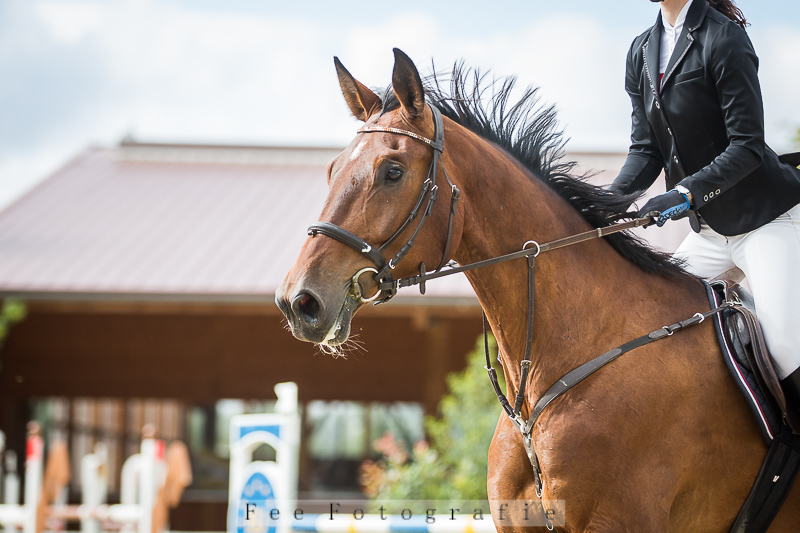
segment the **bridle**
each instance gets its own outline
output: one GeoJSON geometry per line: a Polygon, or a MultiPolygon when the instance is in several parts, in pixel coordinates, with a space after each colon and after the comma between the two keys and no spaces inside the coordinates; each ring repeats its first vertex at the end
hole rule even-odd
{"type": "MultiPolygon", "coordinates": [[[[601,368],[631,350],[672,335],[677,331],[703,322],[706,318],[736,304],[728,301],[714,309],[703,313],[699,312],[685,320],[658,329],[611,350],[565,374],[544,393],[532,408],[526,420],[522,414],[531,364],[534,310],[535,260],[541,253],[599,238],[652,223],[653,217],[636,218],[627,222],[597,228],[542,244],[529,239],[518,251],[464,265],[449,263],[449,268],[442,270],[448,262],[454,218],[461,192],[451,181],[444,166],[442,168],[451,190],[451,202],[446,240],[442,259],[434,272],[428,274],[424,262],[420,263],[419,274],[410,278],[393,279],[391,272],[413,246],[425,222],[431,215],[438,191],[437,174],[443,150],[444,127],[441,112],[431,105],[434,121],[434,139],[429,139],[410,131],[392,127],[364,126],[358,133],[390,133],[408,136],[428,144],[434,150],[432,162],[416,203],[405,221],[386,242],[376,249],[356,234],[329,222],[318,222],[307,229],[310,236],[325,235],[354,248],[373,262],[377,268],[364,267],[351,277],[352,293],[363,303],[383,303],[392,298],[400,287],[418,286],[424,295],[427,281],[521,258],[527,258],[528,304],[527,329],[524,356],[521,362],[520,381],[513,407],[501,389],[489,355],[486,314],[483,315],[486,370],[501,406],[513,424],[522,434],[524,446],[533,469],[536,494],[541,499],[543,487],[539,462],[533,446],[532,432],[535,424],[541,414],[550,403],[601,368]],[[425,202],[426,195],[428,200],[423,214],[410,238],[395,256],[387,261],[383,253],[414,220],[425,202]],[[359,281],[360,276],[371,271],[379,287],[375,294],[367,298],[363,296],[359,281]]],[[[552,531],[553,525],[545,511],[546,527],[552,531]]]]}
{"type": "MultiPolygon", "coordinates": [[[[433,148],[433,155],[427,176],[414,206],[404,222],[383,244],[376,248],[357,235],[331,222],[318,222],[308,228],[308,236],[325,235],[349,246],[367,257],[376,267],[364,267],[351,277],[352,294],[362,303],[386,303],[397,293],[397,285],[391,273],[412,248],[427,219],[431,216],[438,194],[437,174],[444,146],[444,129],[442,114],[436,107],[431,105],[434,122],[434,138],[430,139],[414,132],[392,127],[366,126],[358,130],[358,134],[375,133],[388,133],[404,135],[423,142],[433,148]],[[427,201],[423,214],[409,239],[393,257],[387,260],[384,253],[387,249],[417,217],[427,197],[427,201]],[[361,276],[370,271],[379,287],[375,294],[369,297],[364,297],[359,280],[361,276]]],[[[444,165],[441,166],[451,191],[451,199],[447,234],[442,259],[435,272],[439,272],[448,261],[454,221],[461,192],[448,175],[444,165]]],[[[420,264],[420,273],[425,274],[426,268],[424,262],[420,264]]]]}

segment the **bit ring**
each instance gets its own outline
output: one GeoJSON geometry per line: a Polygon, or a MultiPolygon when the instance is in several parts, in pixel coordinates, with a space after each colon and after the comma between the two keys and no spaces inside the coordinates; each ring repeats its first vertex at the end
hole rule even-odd
{"type": "Polygon", "coordinates": [[[354,294],[361,304],[372,302],[378,298],[382,292],[379,287],[375,294],[368,298],[364,298],[362,290],[359,281],[360,276],[367,272],[372,272],[376,275],[378,274],[378,270],[372,267],[365,267],[358,271],[351,279],[354,294]]]}

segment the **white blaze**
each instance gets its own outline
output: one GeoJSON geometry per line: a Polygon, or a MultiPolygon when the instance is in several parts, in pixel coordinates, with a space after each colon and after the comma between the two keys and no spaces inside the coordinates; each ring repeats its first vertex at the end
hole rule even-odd
{"type": "Polygon", "coordinates": [[[349,159],[351,161],[355,160],[360,154],[361,151],[366,143],[366,141],[362,140],[353,151],[349,159]]]}

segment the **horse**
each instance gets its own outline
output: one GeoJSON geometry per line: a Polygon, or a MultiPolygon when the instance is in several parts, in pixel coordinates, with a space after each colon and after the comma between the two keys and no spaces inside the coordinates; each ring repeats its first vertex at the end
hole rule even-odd
{"type": "MultiPolygon", "coordinates": [[[[371,299],[387,300],[386,279],[415,276],[429,265],[468,264],[516,251],[525,247],[609,225],[609,215],[623,211],[633,201],[574,176],[572,163],[562,161],[563,145],[552,108],[540,105],[536,89],[529,89],[513,102],[514,78],[488,84],[480,73],[456,63],[448,92],[434,75],[424,82],[412,60],[397,48],[391,84],[385,91],[368,89],[334,58],[340,86],[352,115],[365,124],[352,141],[327,167],[329,191],[319,220],[275,295],[294,337],[334,352],[348,340],[352,316],[371,299]],[[430,202],[431,188],[453,193],[450,202],[430,202]],[[436,115],[441,115],[442,146],[437,147],[436,115]]],[[[488,492],[491,501],[563,501],[565,519],[555,529],[567,532],[728,532],[750,490],[767,451],[752,416],[724,364],[711,320],[620,357],[551,403],[534,424],[532,440],[541,467],[542,489],[539,497],[520,431],[507,415],[501,414],[489,449],[488,492]]],[[[632,338],[709,309],[705,286],[664,254],[655,251],[630,234],[622,233],[549,252],[537,259],[534,290],[536,301],[530,368],[521,411],[526,414],[546,390],[565,373],[632,338]]],[[[519,259],[466,272],[498,344],[509,398],[519,390],[529,307],[526,261],[519,259]]],[[[800,491],[794,486],[769,531],[796,531],[800,518],[800,491]]],[[[531,529],[505,523],[493,512],[495,524],[503,533],[531,529]]]]}

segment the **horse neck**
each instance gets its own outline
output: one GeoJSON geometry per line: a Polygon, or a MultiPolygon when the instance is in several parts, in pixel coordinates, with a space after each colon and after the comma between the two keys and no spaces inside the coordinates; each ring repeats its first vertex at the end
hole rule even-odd
{"type": "MultiPolygon", "coordinates": [[[[650,301],[626,302],[625,295],[631,295],[638,281],[653,290],[671,282],[667,278],[644,274],[639,268],[623,258],[603,238],[544,253],[535,260],[535,314],[529,400],[537,398],[551,385],[568,371],[624,341],[625,316],[650,301]]],[[[565,201],[502,150],[473,135],[465,135],[460,156],[451,150],[448,163],[463,186],[464,229],[455,257],[460,265],[505,254],[521,249],[526,240],[536,240],[540,244],[591,229],[590,225],[565,201]]],[[[525,347],[528,309],[527,260],[518,259],[488,268],[474,270],[467,273],[496,336],[509,389],[515,391],[525,347]]]]}

